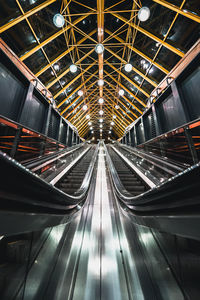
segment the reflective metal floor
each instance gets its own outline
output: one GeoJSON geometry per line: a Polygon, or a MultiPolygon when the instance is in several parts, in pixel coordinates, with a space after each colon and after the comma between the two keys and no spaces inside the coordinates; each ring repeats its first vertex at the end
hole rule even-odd
{"type": "Polygon", "coordinates": [[[58,226],[53,228],[46,243],[40,252],[36,261],[27,277],[26,284],[22,294],[22,289],[16,299],[28,299],[83,300],[105,300],[141,300],[145,299],[152,300],[181,300],[186,299],[159,248],[150,229],[132,224],[121,212],[113,193],[106,169],[104,147],[100,147],[98,158],[97,172],[94,176],[93,181],[86,204],[82,211],[70,224],[58,226]]]}

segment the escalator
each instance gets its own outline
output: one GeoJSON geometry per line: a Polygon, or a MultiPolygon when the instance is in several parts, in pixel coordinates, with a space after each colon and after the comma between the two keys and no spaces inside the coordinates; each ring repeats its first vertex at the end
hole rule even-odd
{"type": "Polygon", "coordinates": [[[115,151],[110,147],[108,148],[108,152],[111,157],[117,173],[119,177],[121,182],[127,191],[131,193],[131,195],[135,196],[139,195],[144,192],[148,190],[149,188],[141,179],[137,174],[137,173],[130,169],[128,166],[122,159],[120,161],[119,157],[115,151]]]}

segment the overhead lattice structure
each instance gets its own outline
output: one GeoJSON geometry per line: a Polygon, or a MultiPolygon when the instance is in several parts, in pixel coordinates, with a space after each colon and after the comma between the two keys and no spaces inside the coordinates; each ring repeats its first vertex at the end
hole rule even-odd
{"type": "Polygon", "coordinates": [[[119,1],[113,0],[79,0],[65,0],[61,1],[51,0],[42,1],[38,0],[10,0],[6,1],[0,0],[0,28],[1,36],[8,45],[52,93],[61,114],[75,126],[76,126],[81,137],[107,138],[111,136],[117,138],[123,135],[126,127],[142,115],[152,91],[156,88],[159,83],[170,71],[199,38],[200,8],[199,0],[177,0],[173,1],[155,0],[136,1],[124,0],[119,1]]]}

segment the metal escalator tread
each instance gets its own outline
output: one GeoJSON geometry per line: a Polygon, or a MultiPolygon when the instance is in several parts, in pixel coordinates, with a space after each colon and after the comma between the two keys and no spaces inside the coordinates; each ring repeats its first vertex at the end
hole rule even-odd
{"type": "Polygon", "coordinates": [[[129,168],[123,160],[115,153],[113,149],[109,147],[108,150],[109,153],[112,161],[116,170],[121,181],[121,182],[127,191],[131,193],[133,196],[137,196],[146,191],[147,189],[146,185],[143,182],[138,176],[138,175],[134,173],[134,171],[129,168]]]}
{"type": "Polygon", "coordinates": [[[92,147],[83,158],[74,166],[70,172],[63,176],[56,185],[56,187],[57,187],[67,194],[72,195],[80,188],[84,179],[86,173],[90,164],[92,157],[94,153],[94,149],[92,147]]]}

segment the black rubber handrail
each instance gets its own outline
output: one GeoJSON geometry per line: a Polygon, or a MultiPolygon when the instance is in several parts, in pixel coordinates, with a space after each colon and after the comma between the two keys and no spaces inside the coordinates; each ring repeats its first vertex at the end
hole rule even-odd
{"type": "Polygon", "coordinates": [[[2,209],[11,210],[35,212],[58,213],[64,214],[73,209],[86,198],[90,185],[98,150],[98,146],[97,146],[81,186],[73,196],[65,193],[54,186],[48,183],[16,161],[8,156],[4,153],[0,151],[0,156],[1,174],[3,174],[0,183],[0,205],[2,209]]]}
{"type": "Polygon", "coordinates": [[[80,144],[73,147],[63,149],[55,152],[48,155],[40,156],[42,157],[35,158],[29,161],[25,162],[26,163],[21,162],[24,166],[32,171],[36,171],[53,162],[64,156],[69,155],[74,152],[78,150],[84,146],[84,144],[80,144]]]}
{"type": "Polygon", "coordinates": [[[176,210],[177,213],[183,212],[184,210],[197,212],[198,209],[199,211],[200,205],[199,184],[200,180],[200,163],[194,165],[172,177],[164,182],[149,190],[137,196],[132,196],[125,188],[121,182],[113,163],[107,150],[105,146],[106,155],[110,173],[112,178],[113,183],[115,192],[119,200],[125,204],[128,208],[136,212],[141,213],[151,213],[157,211],[168,211],[173,210],[173,214],[176,210]]]}

